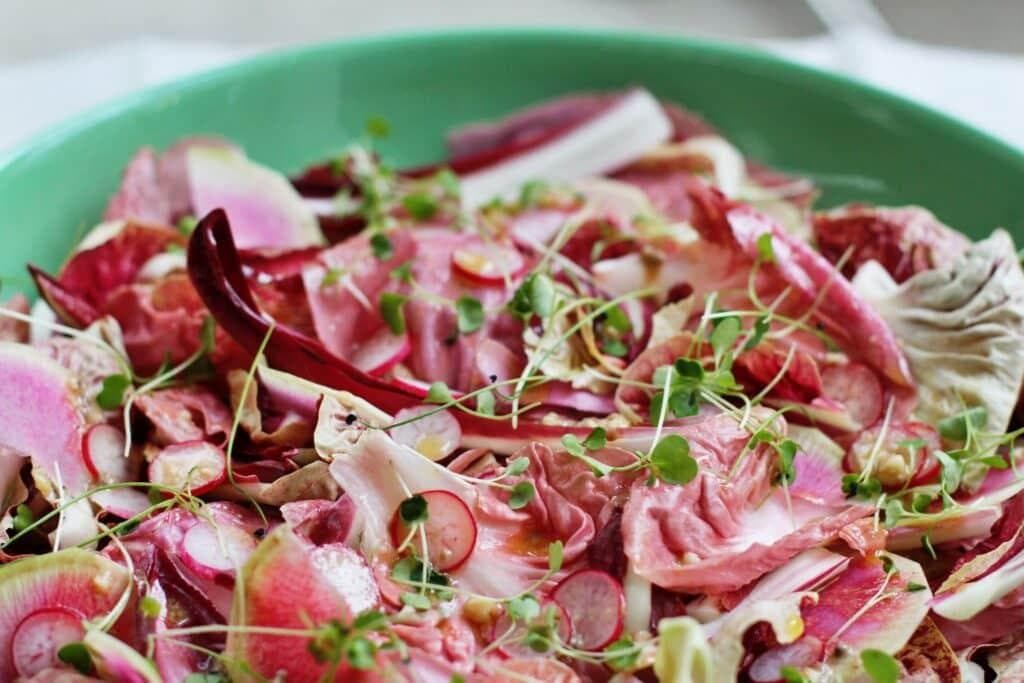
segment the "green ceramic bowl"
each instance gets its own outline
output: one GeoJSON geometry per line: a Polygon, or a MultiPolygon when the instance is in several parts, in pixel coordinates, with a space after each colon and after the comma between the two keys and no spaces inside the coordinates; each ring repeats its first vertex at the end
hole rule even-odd
{"type": "Polygon", "coordinates": [[[457,123],[500,115],[520,106],[576,90],[621,88],[635,83],[702,113],[750,156],[782,169],[814,177],[825,191],[823,205],[858,199],[890,204],[915,203],[929,207],[947,222],[976,238],[1004,225],[1021,241],[1024,231],[1024,155],[950,118],[894,96],[845,79],[790,64],[754,50],[667,37],[572,30],[511,29],[417,34],[339,42],[270,55],[143,92],[95,110],[37,138],[0,162],[0,276],[21,280],[26,260],[56,268],[77,236],[97,220],[126,160],[141,145],[165,146],[183,134],[220,133],[244,145],[251,157],[290,172],[340,149],[360,134],[367,117],[383,116],[391,123],[392,133],[382,146],[383,155],[399,165],[439,158],[445,131],[457,123]]]}

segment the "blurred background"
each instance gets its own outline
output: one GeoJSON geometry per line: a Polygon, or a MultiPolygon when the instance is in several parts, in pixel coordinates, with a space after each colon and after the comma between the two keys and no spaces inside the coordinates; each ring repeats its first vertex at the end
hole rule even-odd
{"type": "Polygon", "coordinates": [[[354,36],[439,27],[522,25],[598,27],[687,35],[753,44],[795,60],[844,73],[919,100],[964,119],[1024,149],[1024,0],[665,0],[444,0],[436,3],[423,0],[177,0],[159,3],[134,0],[0,0],[0,149],[11,147],[41,129],[98,103],[140,88],[282,46],[354,36]]]}

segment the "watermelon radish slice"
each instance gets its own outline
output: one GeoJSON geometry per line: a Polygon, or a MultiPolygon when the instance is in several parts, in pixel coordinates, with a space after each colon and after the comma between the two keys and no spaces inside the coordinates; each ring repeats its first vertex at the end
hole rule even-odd
{"type": "Polygon", "coordinates": [[[412,351],[412,345],[408,334],[395,335],[389,329],[385,327],[357,349],[353,354],[351,360],[356,367],[373,376],[380,376],[407,358],[412,351]]]}
{"type": "Polygon", "coordinates": [[[396,423],[412,420],[406,424],[402,424],[389,430],[391,436],[398,443],[408,446],[433,461],[439,461],[451,454],[460,444],[462,433],[458,421],[446,410],[439,411],[433,406],[419,406],[399,411],[395,416],[396,423]]]}
{"type": "Polygon", "coordinates": [[[17,625],[10,643],[10,649],[14,667],[21,676],[29,677],[46,669],[59,664],[57,653],[64,645],[81,640],[85,631],[80,617],[68,609],[58,608],[38,610],[27,616],[17,625]]]}
{"type": "Polygon", "coordinates": [[[84,462],[94,479],[104,484],[131,481],[133,474],[130,460],[125,457],[125,435],[120,429],[105,423],[90,426],[83,437],[83,450],[84,462]]]}
{"type": "Polygon", "coordinates": [[[226,456],[220,447],[204,441],[192,441],[168,446],[161,450],[149,465],[149,478],[152,483],[183,491],[190,490],[193,495],[201,495],[215,488],[226,481],[226,456]]]}
{"type": "MultiPolygon", "coordinates": [[[[337,591],[329,578],[321,573],[310,557],[310,547],[302,541],[286,526],[281,526],[263,541],[244,567],[237,582],[236,598],[230,621],[231,626],[254,626],[306,630],[313,624],[323,624],[335,619],[346,622],[353,618],[354,610],[337,591]]],[[[245,662],[251,671],[260,676],[295,681],[321,681],[329,665],[318,663],[308,649],[308,639],[236,631],[229,634],[225,655],[231,669],[234,662],[245,662]]],[[[233,680],[250,680],[253,674],[235,669],[230,671],[233,680]]],[[[343,664],[333,680],[346,680],[347,667],[343,664]]]]}
{"type": "Polygon", "coordinates": [[[83,416],[78,408],[80,398],[73,375],[41,352],[29,346],[10,342],[0,342],[0,382],[5,388],[3,409],[0,413],[0,444],[20,453],[31,456],[33,463],[54,485],[60,479],[65,489],[74,495],[85,491],[92,479],[82,456],[82,433],[85,428],[83,416]]]}
{"type": "Polygon", "coordinates": [[[621,583],[605,571],[593,569],[582,569],[561,580],[554,590],[551,597],[568,613],[572,628],[572,645],[585,650],[600,650],[618,638],[623,629],[625,601],[621,583]]]}
{"type": "Polygon", "coordinates": [[[230,218],[234,240],[239,249],[263,248],[296,249],[325,243],[315,215],[284,176],[247,158],[235,149],[194,146],[187,151],[187,169],[193,209],[198,217],[221,207],[230,218]]]}
{"type": "Polygon", "coordinates": [[[201,519],[186,531],[182,540],[180,557],[189,568],[199,576],[212,579],[218,576],[232,574],[247,561],[249,557],[255,550],[257,544],[255,538],[239,526],[223,525],[214,526],[207,520],[201,519]]]}
{"type": "MultiPolygon", "coordinates": [[[[454,571],[464,564],[472,554],[476,546],[477,534],[477,523],[470,509],[462,499],[447,490],[433,490],[419,493],[427,502],[427,520],[422,523],[426,539],[428,557],[432,566],[443,572],[454,571]]],[[[390,528],[393,542],[396,547],[400,545],[410,532],[410,527],[401,519],[400,512],[396,510],[390,528]]],[[[420,548],[419,541],[414,539],[411,546],[415,551],[420,548]]]]}
{"type": "Polygon", "coordinates": [[[58,650],[66,644],[80,640],[84,634],[83,621],[101,618],[114,609],[129,583],[128,572],[121,566],[95,553],[79,549],[70,549],[48,555],[32,556],[17,560],[0,568],[0,645],[0,680],[11,681],[61,664],[56,657],[58,650]]]}
{"type": "Polygon", "coordinates": [[[90,653],[98,675],[105,681],[120,683],[159,683],[163,680],[151,662],[125,643],[102,631],[90,630],[81,640],[90,653]]]}
{"type": "Polygon", "coordinates": [[[457,249],[452,253],[451,262],[457,273],[474,282],[490,286],[505,286],[506,282],[520,276],[526,271],[527,262],[515,247],[483,243],[457,249]]]}

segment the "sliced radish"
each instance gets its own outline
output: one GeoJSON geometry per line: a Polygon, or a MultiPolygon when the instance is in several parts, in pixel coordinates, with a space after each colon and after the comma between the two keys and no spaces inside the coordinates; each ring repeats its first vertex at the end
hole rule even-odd
{"type": "MultiPolygon", "coordinates": [[[[547,656],[547,653],[539,653],[533,650],[520,640],[526,633],[529,625],[515,622],[504,612],[495,620],[492,631],[491,640],[493,642],[505,635],[511,628],[512,634],[510,638],[512,642],[499,648],[500,652],[509,657],[540,657],[547,656]]],[[[560,642],[568,644],[572,642],[573,631],[569,615],[563,607],[554,601],[547,601],[541,607],[542,612],[552,605],[557,610],[556,623],[557,634],[560,642]]]]}
{"type": "Polygon", "coordinates": [[[493,244],[477,244],[454,250],[451,258],[453,267],[461,275],[475,282],[486,285],[504,286],[507,279],[513,279],[523,274],[526,268],[526,261],[515,247],[493,244]]]}
{"type": "Polygon", "coordinates": [[[130,460],[125,457],[125,436],[121,430],[105,423],[92,425],[83,436],[83,453],[86,466],[95,479],[104,484],[131,481],[133,473],[130,460]]]}
{"type": "Polygon", "coordinates": [[[43,670],[61,665],[57,655],[58,651],[67,644],[80,641],[85,632],[80,617],[68,610],[60,608],[38,610],[25,617],[16,628],[10,644],[11,657],[14,667],[20,675],[28,678],[43,670]]]}
{"type": "Polygon", "coordinates": [[[361,370],[375,376],[382,375],[409,356],[412,350],[411,340],[407,334],[395,335],[389,329],[385,327],[355,351],[351,359],[352,364],[361,370]]]}
{"type": "Polygon", "coordinates": [[[190,490],[193,495],[200,495],[214,489],[226,480],[226,459],[223,450],[219,447],[204,441],[193,441],[169,446],[161,450],[149,465],[149,477],[151,482],[177,490],[190,490]]]}
{"type": "Polygon", "coordinates": [[[439,410],[432,406],[419,406],[400,410],[395,416],[395,423],[413,420],[405,424],[390,429],[390,436],[398,443],[411,447],[432,461],[438,461],[448,456],[459,446],[462,434],[459,422],[446,410],[439,410]]]}
{"type": "Polygon", "coordinates": [[[200,520],[186,532],[182,540],[181,556],[186,565],[199,575],[209,579],[219,575],[232,574],[238,567],[242,566],[255,549],[257,544],[256,539],[241,528],[227,525],[219,525],[215,527],[205,520],[200,520]]]}
{"type": "Polygon", "coordinates": [[[152,506],[146,494],[139,490],[133,489],[119,488],[121,489],[109,489],[98,491],[90,495],[90,500],[106,513],[113,515],[122,519],[129,519],[143,513],[152,506]]]}
{"type": "MultiPolygon", "coordinates": [[[[59,479],[68,493],[77,494],[87,489],[91,478],[82,456],[82,433],[85,427],[81,409],[82,399],[76,388],[77,384],[72,374],[40,350],[27,345],[11,342],[0,342],[0,383],[4,388],[3,408],[0,412],[0,445],[30,456],[35,467],[55,484],[59,479]]],[[[53,487],[54,494],[60,493],[53,487]]]]}
{"type": "Polygon", "coordinates": [[[553,591],[552,598],[565,609],[572,625],[573,636],[571,644],[581,649],[593,651],[602,649],[619,637],[623,629],[625,604],[624,594],[620,582],[606,572],[594,569],[583,569],[572,574],[561,581],[553,591]]]}
{"type": "Polygon", "coordinates": [[[864,427],[872,426],[881,416],[883,411],[883,387],[876,373],[866,365],[859,363],[850,363],[842,365],[832,365],[822,371],[821,377],[824,395],[840,403],[847,409],[851,418],[864,427]]]}
{"type": "MultiPolygon", "coordinates": [[[[470,509],[463,500],[451,492],[443,490],[435,490],[418,493],[427,501],[427,519],[422,526],[426,537],[428,557],[431,564],[441,572],[453,571],[465,563],[475,549],[477,537],[477,523],[470,509]]],[[[400,512],[396,510],[391,525],[392,540],[395,546],[400,545],[409,534],[411,528],[401,519],[400,512]]],[[[414,549],[419,548],[419,541],[415,538],[411,543],[414,549]]]]}
{"type": "Polygon", "coordinates": [[[525,182],[540,176],[552,181],[570,181],[602,174],[627,164],[670,138],[672,126],[657,100],[647,91],[638,88],[622,98],[611,107],[544,145],[521,153],[480,171],[461,177],[461,194],[464,205],[472,209],[495,197],[513,191],[525,182]]]}

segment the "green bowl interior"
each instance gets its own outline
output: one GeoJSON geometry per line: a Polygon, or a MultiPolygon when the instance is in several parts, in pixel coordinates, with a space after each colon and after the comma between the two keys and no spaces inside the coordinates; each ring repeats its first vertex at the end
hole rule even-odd
{"type": "Polygon", "coordinates": [[[0,228],[5,248],[0,251],[0,272],[15,289],[23,289],[26,260],[54,269],[62,261],[75,238],[96,222],[126,160],[141,145],[165,146],[186,133],[218,133],[241,143],[253,158],[289,172],[341,149],[360,136],[366,119],[380,115],[390,121],[392,133],[379,147],[386,158],[397,164],[429,161],[441,156],[444,131],[461,122],[497,116],[519,106],[571,91],[640,85],[703,114],[750,156],[784,170],[809,175],[824,189],[823,206],[858,199],[885,204],[917,203],[931,208],[945,221],[978,239],[996,226],[1008,227],[1018,240],[1024,235],[1024,158],[1018,152],[966,126],[917,105],[848,80],[792,65],[753,50],[663,37],[555,30],[506,30],[399,36],[317,46],[261,58],[144,92],[81,116],[35,140],[0,164],[0,228]]]}

